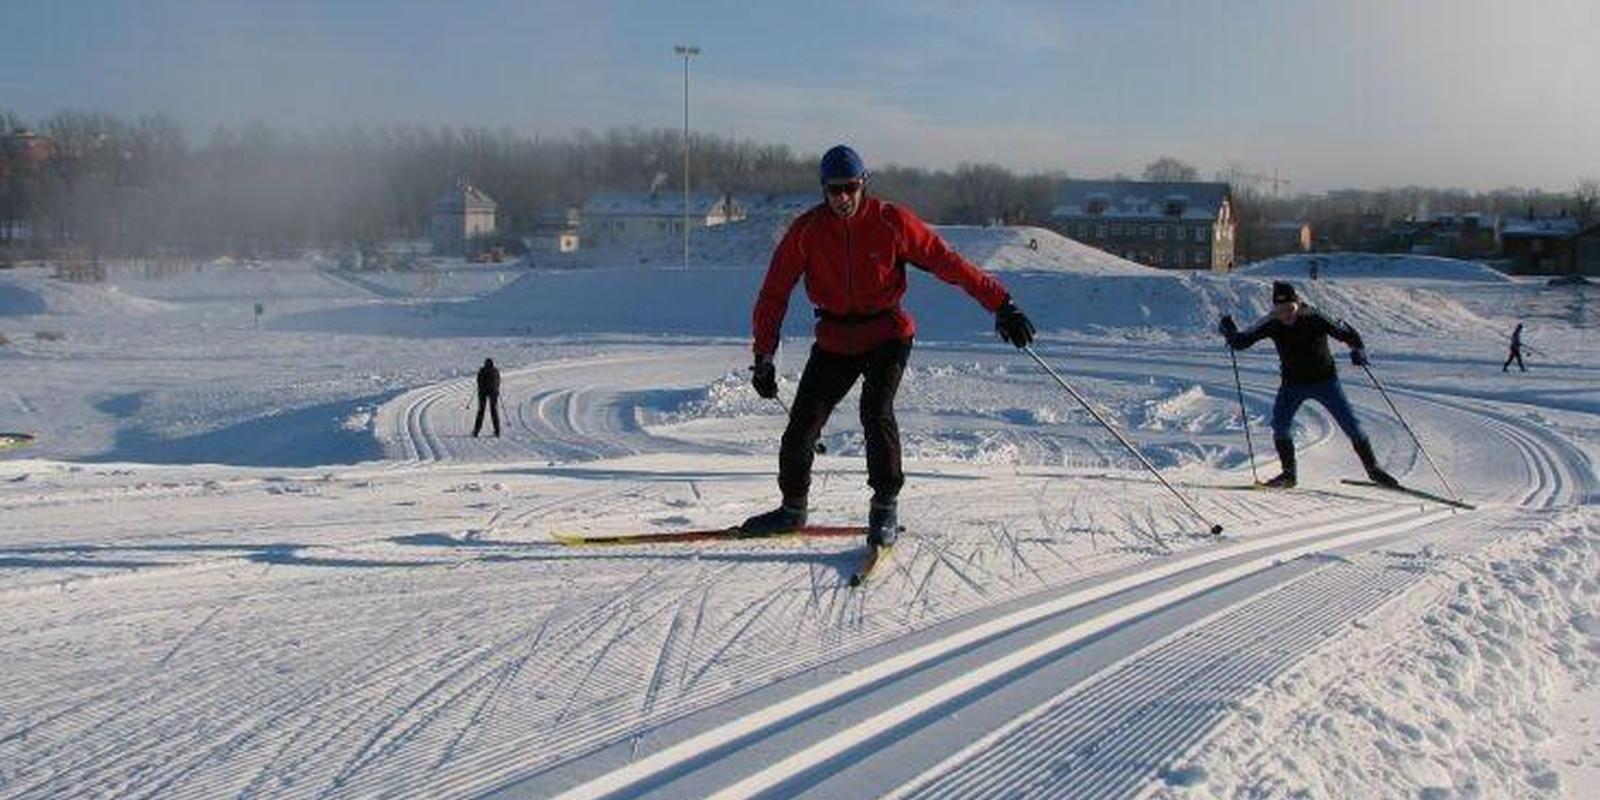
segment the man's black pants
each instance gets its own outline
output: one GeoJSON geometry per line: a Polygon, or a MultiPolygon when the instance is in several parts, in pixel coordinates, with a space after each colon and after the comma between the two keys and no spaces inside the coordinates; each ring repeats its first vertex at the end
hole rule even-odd
{"type": "Polygon", "coordinates": [[[899,434],[893,405],[913,343],[910,339],[891,341],[860,355],[844,355],[813,347],[794,399],[780,449],[779,482],[785,505],[806,507],[816,441],[833,410],[860,377],[863,381],[860,408],[866,450],[869,484],[877,501],[896,498],[904,482],[899,434]]]}
{"type": "Polygon", "coordinates": [[[478,398],[478,406],[473,431],[473,437],[478,436],[483,424],[485,406],[487,405],[490,411],[493,427],[494,436],[498,437],[500,433],[500,423],[498,411],[498,393],[479,393],[478,398]]]}

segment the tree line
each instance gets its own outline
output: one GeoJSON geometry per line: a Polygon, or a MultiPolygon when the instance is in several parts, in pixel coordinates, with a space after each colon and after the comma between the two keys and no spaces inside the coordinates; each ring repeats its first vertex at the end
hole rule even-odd
{"type": "MultiPolygon", "coordinates": [[[[263,123],[214,130],[203,142],[192,142],[178,123],[160,113],[129,120],[96,112],[62,112],[31,126],[9,112],[0,112],[0,131],[8,132],[0,149],[0,245],[73,243],[100,255],[146,255],[158,252],[252,254],[288,252],[304,246],[342,245],[424,235],[431,204],[461,176],[498,202],[502,230],[529,233],[548,215],[583,203],[600,190],[682,191],[682,134],[676,131],[630,128],[553,137],[532,136],[503,129],[406,126],[383,128],[348,127],[309,133],[279,130],[263,123]]],[[[892,165],[872,173],[876,189],[938,220],[958,223],[1041,221],[1048,213],[1058,175],[1018,176],[999,166],[975,164],[940,172],[892,165]]],[[[817,192],[816,155],[777,145],[697,133],[690,138],[692,186],[698,190],[759,193],[817,192]]]]}
{"type": "MultiPolygon", "coordinates": [[[[69,243],[99,255],[139,256],[160,253],[251,255],[289,253],[306,246],[337,246],[424,235],[431,204],[459,177],[465,177],[500,203],[501,228],[513,234],[532,232],[544,218],[604,190],[681,191],[683,134],[676,130],[628,128],[551,137],[478,127],[343,127],[313,132],[284,131],[259,122],[239,128],[219,127],[197,143],[169,116],[154,114],[127,119],[99,112],[63,111],[31,125],[14,114],[0,110],[0,247],[69,243]]],[[[951,224],[1045,224],[1065,172],[1018,174],[995,164],[964,164],[950,171],[887,165],[872,171],[874,189],[934,221],[951,224]]],[[[1568,194],[1508,189],[1486,193],[1410,188],[1277,199],[1235,186],[1235,204],[1242,220],[1303,219],[1379,211],[1396,217],[1426,211],[1550,212],[1558,207],[1593,213],[1595,181],[1568,194]]],[[[816,154],[797,152],[787,146],[695,133],[690,139],[694,188],[755,193],[816,192],[816,154]]],[[[1164,155],[1151,163],[1141,177],[1147,180],[1195,180],[1197,168],[1164,155]]]]}

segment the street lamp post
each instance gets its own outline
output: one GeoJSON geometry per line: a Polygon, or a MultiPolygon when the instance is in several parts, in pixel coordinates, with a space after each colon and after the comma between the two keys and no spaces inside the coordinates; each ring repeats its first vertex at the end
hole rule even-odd
{"type": "Polygon", "coordinates": [[[684,127],[683,156],[684,160],[683,201],[683,228],[684,268],[689,269],[690,249],[690,180],[689,176],[690,152],[689,109],[689,60],[701,52],[699,46],[675,45],[675,53],[683,57],[684,63],[684,127]]]}

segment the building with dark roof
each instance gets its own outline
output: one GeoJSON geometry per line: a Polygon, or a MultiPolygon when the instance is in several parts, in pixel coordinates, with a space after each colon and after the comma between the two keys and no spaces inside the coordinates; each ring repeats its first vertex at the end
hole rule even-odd
{"type": "Polygon", "coordinates": [[[1510,262],[1512,271],[1517,274],[1564,275],[1576,273],[1577,246],[1581,228],[1579,219],[1563,215],[1556,217],[1529,218],[1519,217],[1503,217],[1498,230],[1501,258],[1510,262]]]}
{"type": "Polygon", "coordinates": [[[1234,267],[1237,224],[1232,211],[1231,191],[1227,183],[1183,182],[1093,181],[1068,180],[1063,183],[1048,223],[1051,228],[1072,239],[1138,263],[1161,268],[1227,271],[1234,267]]]}

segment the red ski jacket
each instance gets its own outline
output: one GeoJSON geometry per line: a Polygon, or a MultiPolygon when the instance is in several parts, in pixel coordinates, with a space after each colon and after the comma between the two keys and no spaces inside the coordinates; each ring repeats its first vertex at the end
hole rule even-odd
{"type": "Polygon", "coordinates": [[[989,311],[995,311],[1008,300],[1008,292],[1000,282],[956,253],[920,219],[909,211],[866,194],[857,212],[847,219],[839,217],[823,202],[794,220],[773,256],[753,311],[754,353],[775,354],[790,295],[796,283],[803,277],[808,298],[818,311],[815,339],[820,349],[847,355],[860,354],[888,341],[913,337],[916,329],[914,320],[900,305],[907,288],[906,263],[910,263],[965,291],[989,311]]]}

